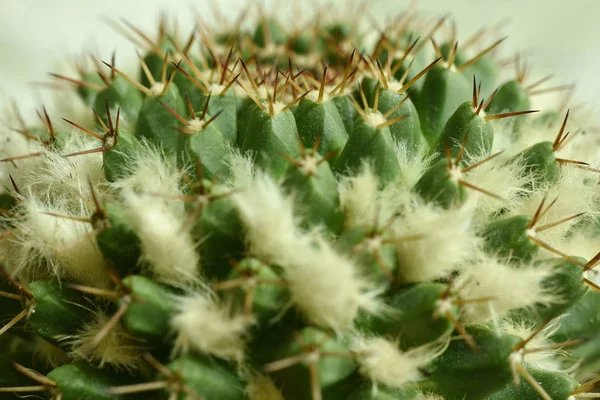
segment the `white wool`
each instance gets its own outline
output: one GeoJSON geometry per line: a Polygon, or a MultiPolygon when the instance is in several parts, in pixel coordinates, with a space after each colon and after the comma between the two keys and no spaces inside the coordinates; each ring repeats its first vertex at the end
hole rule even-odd
{"type": "MultiPolygon", "coordinates": [[[[475,219],[481,223],[485,223],[486,219],[495,215],[505,208],[511,209],[521,204],[525,195],[529,194],[529,190],[524,188],[531,182],[532,177],[524,173],[522,164],[520,158],[513,161],[500,155],[471,170],[466,174],[465,180],[469,183],[488,191],[501,197],[500,199],[469,189],[469,198],[473,199],[477,202],[475,214],[475,219]]],[[[473,163],[480,161],[480,159],[475,159],[473,163]]]]}
{"type": "Polygon", "coordinates": [[[267,376],[260,375],[256,375],[250,378],[245,390],[249,400],[284,400],[283,396],[272,380],[267,376]]]}
{"type": "MultiPolygon", "coordinates": [[[[552,348],[545,350],[528,353],[524,355],[524,361],[527,365],[538,368],[557,371],[560,370],[560,363],[557,357],[566,353],[561,349],[552,348]]],[[[545,348],[554,344],[551,337],[559,327],[560,319],[555,319],[540,332],[533,337],[527,344],[524,349],[530,351],[536,349],[540,349],[545,348]]],[[[523,323],[519,323],[506,319],[500,323],[500,330],[505,334],[513,335],[519,337],[524,340],[529,338],[537,329],[534,325],[528,326],[523,323]]]]}
{"type": "Polygon", "coordinates": [[[376,313],[379,309],[378,303],[375,298],[378,291],[373,289],[372,284],[360,275],[358,265],[348,258],[336,252],[327,241],[321,238],[316,238],[315,243],[301,242],[296,247],[294,257],[289,260],[287,264],[282,264],[292,299],[296,306],[309,321],[315,325],[339,331],[350,326],[361,308],[376,313]]]}
{"type": "Polygon", "coordinates": [[[415,198],[412,205],[408,205],[402,216],[392,226],[397,237],[420,235],[418,240],[397,243],[397,252],[399,263],[399,278],[405,282],[420,282],[443,277],[456,268],[461,268],[473,255],[479,245],[480,239],[475,235],[472,220],[474,210],[472,204],[468,203],[457,208],[443,209],[430,204],[425,204],[415,198]]]}
{"type": "Polygon", "coordinates": [[[237,205],[242,220],[246,229],[246,239],[249,253],[269,263],[286,263],[290,257],[290,253],[294,254],[298,243],[303,241],[297,227],[293,212],[293,199],[283,194],[281,188],[266,174],[261,172],[251,181],[247,187],[233,197],[237,205]]]}
{"type": "MultiPolygon", "coordinates": [[[[571,233],[561,246],[561,250],[568,254],[575,255],[582,257],[589,261],[591,259],[600,251],[600,238],[592,227],[588,227],[584,229],[578,229],[571,233]]],[[[595,268],[600,270],[600,266],[595,268]]]]}
{"type": "Polygon", "coordinates": [[[404,352],[399,349],[397,344],[380,337],[374,337],[372,338],[362,338],[357,340],[352,347],[352,351],[356,353],[360,373],[377,384],[381,384],[393,387],[401,387],[408,383],[418,381],[424,377],[419,369],[424,367],[432,360],[438,356],[445,346],[436,343],[415,348],[404,352]]]}
{"type": "Polygon", "coordinates": [[[395,149],[400,167],[399,171],[399,175],[394,184],[402,188],[409,189],[413,187],[423,175],[435,157],[435,154],[427,156],[424,146],[418,150],[409,149],[405,143],[396,143],[395,149]]]}
{"type": "MultiPolygon", "coordinates": [[[[10,244],[7,256],[9,272],[16,275],[34,276],[42,268],[48,268],[48,272],[57,277],[71,279],[90,286],[104,287],[110,284],[106,274],[104,259],[96,245],[94,239],[88,236],[92,231],[91,224],[66,219],[42,213],[51,212],[59,214],[69,214],[68,210],[57,205],[50,207],[31,197],[23,197],[19,207],[20,214],[14,219],[15,227],[12,236],[6,239],[10,244]]],[[[85,211],[74,216],[88,218],[91,213],[85,211]]]]}
{"type": "MultiPolygon", "coordinates": [[[[545,191],[537,191],[523,201],[521,205],[511,210],[509,215],[528,215],[533,216],[541,201],[546,196],[545,208],[557,198],[556,202],[548,212],[536,224],[536,228],[579,213],[585,213],[585,218],[594,218],[600,216],[600,193],[596,184],[597,174],[571,166],[563,166],[561,177],[557,183],[545,191]]],[[[539,233],[541,239],[560,249],[565,234],[577,220],[573,220],[539,233]]]]}
{"type": "Polygon", "coordinates": [[[176,311],[171,320],[171,325],[176,334],[174,349],[175,354],[184,354],[193,351],[239,362],[243,361],[244,356],[245,342],[244,342],[246,331],[252,321],[242,315],[231,315],[231,311],[218,304],[203,294],[194,294],[189,296],[180,297],[176,299],[176,311]]]}
{"type": "Polygon", "coordinates": [[[62,155],[99,147],[99,141],[93,141],[86,136],[71,135],[60,153],[51,149],[44,149],[37,163],[31,165],[19,175],[17,184],[22,190],[30,189],[33,194],[43,199],[47,199],[53,203],[58,202],[68,205],[76,210],[83,199],[91,205],[92,201],[89,180],[97,191],[100,184],[105,182],[104,173],[102,169],[103,159],[101,152],[71,157],[66,157],[62,155]]]}
{"type": "Polygon", "coordinates": [[[378,180],[373,174],[367,164],[364,164],[363,169],[360,174],[346,179],[340,184],[340,194],[341,206],[345,216],[345,229],[350,229],[360,226],[372,226],[376,214],[378,180]]]}
{"type": "Polygon", "coordinates": [[[129,221],[141,242],[142,258],[149,263],[152,274],[157,278],[163,281],[175,284],[192,282],[200,274],[200,257],[196,249],[196,244],[189,230],[190,226],[185,215],[173,210],[168,203],[158,196],[152,195],[139,195],[126,189],[123,193],[124,204],[129,221]]]}
{"type": "Polygon", "coordinates": [[[458,279],[456,285],[460,299],[467,300],[490,298],[487,302],[468,302],[461,307],[461,318],[466,323],[474,323],[483,322],[502,315],[511,310],[532,306],[537,303],[548,304],[560,302],[559,293],[553,293],[543,287],[543,281],[554,273],[553,265],[538,265],[534,266],[524,265],[515,266],[502,263],[492,258],[486,257],[469,266],[458,279]]]}
{"type": "Polygon", "coordinates": [[[101,368],[107,364],[119,370],[131,370],[138,369],[142,361],[141,357],[142,348],[120,323],[117,323],[99,343],[96,347],[92,347],[93,341],[98,333],[109,323],[110,319],[107,315],[99,311],[94,313],[94,319],[83,324],[76,334],[65,339],[71,348],[70,355],[75,359],[80,358],[98,363],[101,368]]]}
{"type": "Polygon", "coordinates": [[[242,155],[237,149],[231,147],[228,148],[229,156],[229,164],[231,172],[231,180],[230,185],[243,190],[251,184],[255,171],[253,161],[251,157],[242,155]]]}
{"type": "Polygon", "coordinates": [[[181,184],[181,174],[177,167],[175,157],[170,155],[165,154],[163,150],[143,140],[142,146],[130,154],[126,164],[128,168],[123,178],[113,184],[116,188],[126,191],[149,194],[162,199],[174,212],[183,213],[183,204],[181,201],[169,200],[166,196],[173,196],[182,195],[181,184]]]}
{"type": "Polygon", "coordinates": [[[444,397],[439,395],[426,393],[419,393],[415,399],[416,400],[445,400],[444,397]]]}

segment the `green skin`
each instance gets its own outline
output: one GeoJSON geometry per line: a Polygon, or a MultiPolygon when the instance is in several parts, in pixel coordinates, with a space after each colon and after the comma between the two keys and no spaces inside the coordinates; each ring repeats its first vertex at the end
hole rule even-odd
{"type": "Polygon", "coordinates": [[[492,149],[494,133],[492,125],[482,117],[476,114],[472,107],[472,103],[468,101],[461,104],[448,120],[441,134],[437,148],[439,157],[444,157],[446,153],[446,148],[450,148],[453,159],[458,157],[459,152],[463,154],[462,161],[467,164],[490,155],[492,149]]]}
{"type": "Polygon", "coordinates": [[[136,398],[136,396],[114,395],[110,395],[106,393],[108,388],[129,383],[126,378],[127,374],[116,374],[105,369],[98,369],[84,362],[75,362],[77,363],[63,365],[55,369],[48,373],[47,377],[56,383],[58,390],[62,395],[62,399],[67,400],[122,400],[136,398]]]}
{"type": "Polygon", "coordinates": [[[144,137],[152,143],[176,154],[180,154],[188,136],[176,130],[180,123],[173,116],[161,103],[161,102],[167,105],[180,115],[185,115],[186,110],[184,102],[180,95],[176,86],[171,84],[164,95],[146,98],[140,110],[135,133],[137,137],[144,137]]]}
{"type": "Polygon", "coordinates": [[[596,373],[600,365],[600,336],[597,334],[600,329],[600,313],[597,312],[600,307],[600,293],[592,290],[589,290],[578,303],[574,305],[566,315],[561,319],[561,323],[557,331],[552,337],[552,341],[556,343],[562,343],[571,340],[581,340],[584,342],[568,348],[573,358],[581,361],[581,366],[578,372],[581,376],[585,376],[596,373]]]}
{"type": "Polygon", "coordinates": [[[335,105],[341,118],[347,133],[351,133],[354,127],[354,123],[358,115],[357,111],[352,104],[349,93],[344,95],[336,96],[331,100],[335,105]]]}
{"type": "Polygon", "coordinates": [[[257,167],[267,170],[276,179],[282,176],[288,168],[289,162],[281,155],[284,154],[296,158],[300,156],[300,150],[298,144],[298,132],[294,117],[290,110],[279,112],[272,117],[257,107],[253,109],[248,122],[248,127],[242,148],[242,152],[251,152],[254,156],[257,167]]]}
{"type": "MultiPolygon", "coordinates": [[[[310,398],[310,379],[307,365],[300,363],[288,368],[269,374],[284,390],[285,400],[301,400],[310,398]]],[[[325,389],[352,374],[357,366],[355,361],[351,358],[328,356],[323,356],[317,363],[319,381],[321,388],[325,389]]],[[[332,336],[328,336],[322,331],[316,328],[308,327],[302,329],[299,333],[304,339],[304,346],[321,345],[320,349],[324,352],[348,353],[349,349],[346,344],[332,336]]],[[[271,350],[270,361],[274,361],[306,352],[297,340],[295,335],[290,335],[282,344],[271,350]]]]}
{"type": "MultiPolygon", "coordinates": [[[[180,375],[184,383],[188,386],[199,396],[204,399],[235,400],[244,400],[245,396],[244,392],[245,382],[240,379],[236,373],[235,367],[219,360],[205,358],[191,355],[177,358],[166,366],[172,373],[180,375]]],[[[164,379],[162,375],[157,375],[158,380],[164,379]]]]}
{"type": "MultiPolygon", "coordinates": [[[[203,273],[208,277],[216,279],[223,279],[230,269],[228,260],[241,258],[244,253],[244,247],[242,237],[243,228],[233,201],[229,198],[223,198],[212,202],[205,206],[197,219],[192,232],[195,239],[201,243],[200,248],[202,260],[203,273]]],[[[189,207],[194,208],[199,206],[193,202],[189,207]]]]}
{"type": "MultiPolygon", "coordinates": [[[[184,158],[191,166],[200,163],[204,176],[209,179],[213,178],[226,179],[229,174],[229,167],[226,162],[227,158],[227,149],[228,143],[223,133],[216,124],[216,120],[207,126],[202,130],[193,134],[185,141],[184,148],[184,158]]],[[[205,116],[205,123],[210,117],[205,116]]]]}
{"type": "Polygon", "coordinates": [[[107,221],[100,221],[94,226],[94,229],[100,229],[108,221],[110,227],[102,230],[96,237],[96,242],[105,259],[110,265],[114,267],[121,276],[125,276],[138,271],[139,267],[138,263],[141,256],[141,244],[135,233],[130,227],[128,223],[125,211],[120,203],[109,203],[104,205],[104,211],[107,217],[107,221]]]}
{"type": "Polygon", "coordinates": [[[419,400],[419,393],[413,388],[400,389],[389,388],[379,384],[376,391],[373,387],[373,383],[367,380],[357,373],[355,373],[334,385],[326,390],[323,395],[324,400],[419,400]]]}
{"type": "Polygon", "coordinates": [[[27,287],[32,295],[35,306],[35,311],[30,316],[27,323],[27,329],[32,331],[49,342],[58,346],[65,346],[65,343],[60,341],[61,338],[75,334],[80,328],[82,323],[89,320],[93,317],[92,313],[82,305],[86,303],[81,293],[75,291],[64,287],[57,281],[34,281],[27,287]]]}
{"type": "Polygon", "coordinates": [[[459,185],[449,178],[448,173],[448,165],[447,160],[441,159],[428,169],[415,186],[416,192],[425,200],[445,208],[449,208],[457,204],[461,204],[466,198],[467,192],[463,186],[459,185]]]}
{"type": "MultiPolygon", "coordinates": [[[[494,114],[508,112],[514,112],[518,111],[529,110],[531,106],[529,98],[523,86],[515,80],[511,80],[501,85],[486,110],[487,114],[494,114]]],[[[515,118],[524,118],[520,116],[515,118]]]]}
{"type": "Polygon", "coordinates": [[[484,249],[488,254],[495,255],[505,258],[512,262],[516,262],[529,263],[539,250],[538,246],[527,236],[527,227],[530,223],[531,217],[527,216],[515,216],[494,221],[486,226],[481,235],[484,239],[485,245],[484,249]]]}
{"type": "Polygon", "coordinates": [[[337,235],[341,232],[344,221],[344,216],[341,209],[339,193],[336,186],[337,182],[329,165],[327,162],[322,162],[317,168],[315,175],[307,175],[304,170],[294,165],[290,165],[283,178],[282,184],[286,190],[294,195],[295,204],[298,210],[305,215],[305,223],[306,227],[324,226],[332,233],[337,235]]]}
{"type": "Polygon", "coordinates": [[[333,100],[329,100],[322,103],[316,103],[308,99],[302,99],[293,112],[300,137],[305,148],[312,148],[317,140],[320,140],[318,151],[322,156],[332,152],[336,154],[328,160],[333,166],[348,139],[348,134],[345,129],[343,121],[333,100]]]}
{"type": "Polygon", "coordinates": [[[388,127],[377,129],[359,117],[355,122],[354,128],[335,166],[335,172],[342,174],[350,173],[354,174],[361,170],[365,160],[372,160],[372,171],[378,177],[381,184],[384,184],[394,180],[399,174],[400,168],[395,149],[395,145],[388,127]]]}
{"type": "Polygon", "coordinates": [[[556,159],[553,148],[552,142],[539,142],[520,153],[514,158],[520,158],[524,168],[524,173],[534,176],[534,183],[525,186],[527,189],[531,189],[532,185],[541,186],[550,185],[558,181],[561,173],[559,164],[556,159]]]}
{"type": "Polygon", "coordinates": [[[425,368],[428,372],[426,380],[421,386],[425,389],[433,391],[443,396],[447,400],[483,400],[495,392],[501,390],[511,382],[512,376],[509,361],[509,357],[515,346],[522,340],[518,337],[506,334],[498,334],[495,330],[483,327],[471,327],[467,330],[481,351],[475,352],[462,340],[451,341],[446,351],[425,368]]]}
{"type": "MultiPolygon", "coordinates": [[[[574,390],[579,386],[578,382],[566,374],[535,369],[530,367],[525,367],[528,371],[543,388],[553,400],[568,400],[570,396],[570,392],[574,390]]],[[[512,383],[508,384],[505,389],[492,395],[488,400],[537,400],[541,397],[525,379],[521,377],[520,385],[516,386],[512,383]]]]}
{"type": "MultiPolygon", "coordinates": [[[[234,94],[232,89],[229,90],[223,94],[215,93],[211,94],[209,102],[206,110],[207,116],[206,120],[218,114],[218,116],[212,123],[221,131],[224,138],[228,143],[235,144],[237,141],[237,115],[238,99],[234,94]]],[[[205,95],[196,88],[199,93],[199,99],[191,102],[198,116],[201,114],[198,110],[203,110],[209,97],[205,95]]],[[[181,98],[185,98],[184,94],[181,98]]]]}
{"type": "Polygon", "coordinates": [[[127,171],[127,163],[129,155],[135,152],[141,145],[138,139],[130,132],[127,130],[121,129],[118,133],[117,143],[110,149],[103,152],[103,168],[106,179],[110,182],[114,182],[123,176],[127,171]]]}
{"type": "MultiPolygon", "coordinates": [[[[481,57],[473,63],[462,70],[461,73],[468,79],[472,79],[474,75],[478,82],[482,82],[482,97],[488,97],[494,89],[499,76],[500,70],[498,63],[488,54],[481,57]]],[[[458,67],[468,61],[469,59],[459,47],[458,47],[454,61],[454,65],[458,67]]],[[[443,56],[446,61],[452,45],[448,43],[444,43],[440,46],[440,50],[443,56]]]]}
{"type": "Polygon", "coordinates": [[[471,98],[472,92],[472,86],[464,75],[436,64],[427,74],[424,81],[422,89],[415,104],[419,114],[422,130],[425,137],[430,146],[434,146],[439,142],[440,136],[445,125],[448,120],[454,113],[460,105],[471,98]]]}
{"type": "MultiPolygon", "coordinates": [[[[426,145],[426,141],[421,131],[421,125],[417,111],[411,99],[410,98],[405,100],[401,106],[386,118],[392,120],[399,117],[403,117],[403,119],[389,126],[390,132],[395,141],[408,147],[409,152],[414,153],[426,145]]],[[[378,104],[377,110],[384,115],[405,99],[406,95],[405,93],[400,94],[384,88],[378,81],[368,77],[363,80],[361,85],[369,106],[373,108],[376,92],[377,94],[376,86],[380,85],[378,104]]],[[[358,97],[357,101],[362,101],[358,97]]]]}
{"type": "MultiPolygon", "coordinates": [[[[497,92],[487,108],[486,112],[489,114],[494,114],[510,112],[515,112],[529,110],[531,106],[529,98],[522,84],[514,80],[512,80],[505,83],[499,87],[497,92]]],[[[520,134],[523,124],[531,116],[522,115],[511,118],[511,122],[513,125],[513,130],[514,134],[520,134]]]]}
{"type": "Polygon", "coordinates": [[[97,93],[95,100],[95,104],[94,108],[101,117],[105,124],[108,124],[108,120],[105,105],[108,104],[111,110],[111,115],[113,109],[120,107],[122,114],[127,121],[136,121],[143,102],[142,93],[121,76],[116,76],[109,87],[97,93]]]}
{"type": "MultiPolygon", "coordinates": [[[[95,103],[98,92],[99,91],[94,88],[83,86],[78,86],[76,90],[78,94],[86,105],[93,106],[95,103]]],[[[104,82],[97,73],[93,72],[86,72],[81,77],[81,81],[92,84],[97,85],[104,86],[104,82]]]]}
{"type": "Polygon", "coordinates": [[[394,339],[402,350],[407,350],[431,342],[452,331],[454,327],[449,320],[443,316],[434,317],[438,302],[447,288],[446,284],[434,283],[421,283],[404,290],[393,293],[388,296],[387,303],[394,310],[393,314],[377,316],[364,316],[358,324],[360,328],[370,333],[394,339]]]}
{"type": "Polygon", "coordinates": [[[137,338],[153,343],[160,344],[169,342],[171,332],[170,323],[170,319],[176,309],[172,299],[174,294],[173,289],[142,276],[136,275],[132,275],[123,279],[124,286],[130,290],[133,299],[123,317],[122,321],[130,332],[137,338]]]}

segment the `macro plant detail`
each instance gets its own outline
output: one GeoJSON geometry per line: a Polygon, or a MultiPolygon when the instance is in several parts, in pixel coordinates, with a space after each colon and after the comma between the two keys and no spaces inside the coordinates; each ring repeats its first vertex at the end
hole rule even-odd
{"type": "Polygon", "coordinates": [[[37,121],[25,119],[15,102],[1,126],[0,392],[3,399],[30,395],[57,400],[89,399],[292,400],[573,400],[600,397],[600,281],[594,272],[600,262],[600,146],[585,110],[570,103],[571,85],[548,86],[549,76],[533,81],[531,69],[521,56],[501,57],[502,41],[494,27],[478,31],[462,43],[449,16],[429,20],[408,8],[384,26],[361,27],[356,16],[335,20],[318,13],[294,25],[252,5],[233,22],[207,23],[207,16],[199,14],[196,28],[186,35],[162,17],[155,37],[122,19],[108,22],[137,46],[139,61],[135,72],[119,66],[115,56],[105,61],[91,54],[77,64],[77,76],[51,73],[55,83],[69,86],[71,99],[40,107],[37,121]],[[535,109],[536,97],[551,92],[559,104],[535,109]]]}

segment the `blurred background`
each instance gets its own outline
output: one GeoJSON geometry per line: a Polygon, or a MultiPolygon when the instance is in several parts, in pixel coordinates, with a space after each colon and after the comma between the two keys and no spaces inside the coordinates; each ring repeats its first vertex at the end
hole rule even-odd
{"type": "MultiPolygon", "coordinates": [[[[191,6],[197,8],[201,14],[211,15],[209,5],[217,2],[225,14],[230,13],[234,15],[246,4],[246,0],[53,0],[49,1],[31,0],[9,1],[3,0],[0,15],[0,99],[17,98],[20,105],[27,107],[36,105],[40,89],[31,83],[37,81],[48,81],[48,72],[64,72],[67,59],[92,50],[107,60],[115,49],[121,66],[135,59],[134,46],[104,23],[103,17],[125,18],[149,33],[154,33],[159,13],[163,11],[178,19],[184,28],[192,28],[191,6]]],[[[600,110],[600,78],[597,67],[600,53],[600,25],[596,22],[600,11],[600,0],[421,0],[415,2],[422,11],[437,17],[450,11],[456,22],[460,38],[465,38],[484,25],[492,25],[499,22],[505,23],[502,32],[510,37],[502,46],[502,54],[511,55],[516,50],[523,50],[533,67],[532,80],[554,72],[553,85],[574,82],[577,86],[575,99],[600,110]]],[[[375,0],[366,2],[365,11],[383,25],[385,18],[409,6],[410,0],[375,0]]],[[[327,13],[343,13],[344,0],[323,1],[313,0],[308,4],[330,4],[327,13]]],[[[271,10],[276,1],[262,1],[271,10]]]]}

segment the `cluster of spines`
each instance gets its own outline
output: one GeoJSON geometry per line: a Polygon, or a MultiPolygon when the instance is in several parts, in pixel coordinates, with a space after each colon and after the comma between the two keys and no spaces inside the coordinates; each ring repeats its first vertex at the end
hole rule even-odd
{"type": "Polygon", "coordinates": [[[503,149],[493,153],[495,130],[509,130],[517,139],[543,124],[557,125],[558,114],[531,119],[529,96],[541,93],[543,80],[525,86],[526,68],[517,60],[517,77],[482,99],[480,78],[489,91],[495,75],[492,54],[501,39],[467,59],[454,38],[439,47],[433,37],[446,18],[437,21],[422,40],[412,38],[409,12],[396,24],[402,28],[382,32],[371,54],[358,50],[352,24],[316,25],[309,35],[289,35],[277,20],[263,16],[254,34],[247,34],[237,26],[223,35],[206,35],[200,54],[191,54],[197,31],[182,43],[172,38],[163,22],[156,42],[129,23],[112,24],[149,52],[140,58],[142,77],[139,83],[110,62],[108,74],[94,58],[94,71],[80,71],[80,79],[53,75],[76,85],[83,101],[94,108],[96,128],[65,120],[96,144],[57,131],[45,109],[39,114],[44,129],[29,129],[22,120],[16,130],[35,150],[6,157],[12,189],[4,194],[7,286],[1,295],[13,301],[3,333],[26,319],[25,338],[32,334],[69,351],[74,363],[62,365],[44,376],[17,365],[17,370],[40,385],[6,383],[5,392],[45,391],[64,399],[89,391],[88,399],[164,390],[172,397],[238,399],[247,394],[257,399],[299,398],[378,398],[382,393],[409,399],[440,395],[448,399],[590,398],[595,381],[580,385],[568,375],[524,357],[582,344],[584,337],[549,329],[549,323],[584,302],[598,302],[586,288],[599,289],[589,275],[600,256],[585,260],[570,255],[537,235],[556,227],[564,228],[556,243],[596,216],[596,204],[588,204],[584,212],[554,216],[556,200],[545,206],[545,196],[531,215],[516,215],[521,205],[562,179],[562,167],[594,170],[588,163],[554,155],[566,146],[568,111],[553,142],[542,142],[500,158],[503,149]],[[88,161],[62,166],[74,173],[79,199],[50,187],[61,179],[55,160],[93,159],[102,166],[100,177],[80,176],[88,161]],[[468,176],[493,163],[492,169],[511,170],[518,187],[509,195],[471,182],[468,176]],[[481,221],[470,221],[482,200],[478,193],[497,201],[481,221]],[[478,288],[493,268],[507,287],[478,288]],[[509,289],[518,286],[533,293],[519,303],[509,289]],[[41,180],[31,177],[43,167],[57,169],[41,180]],[[293,61],[303,54],[316,58],[300,68],[293,61]],[[512,125],[492,125],[491,121],[518,116],[512,125]],[[426,61],[428,40],[436,53],[432,62],[426,61]],[[159,373],[155,381],[148,382],[148,365],[159,373]],[[411,173],[418,177],[411,185],[400,185],[411,173]],[[540,249],[559,257],[548,262],[540,249]],[[15,299],[24,305],[13,315],[15,299]]]}

